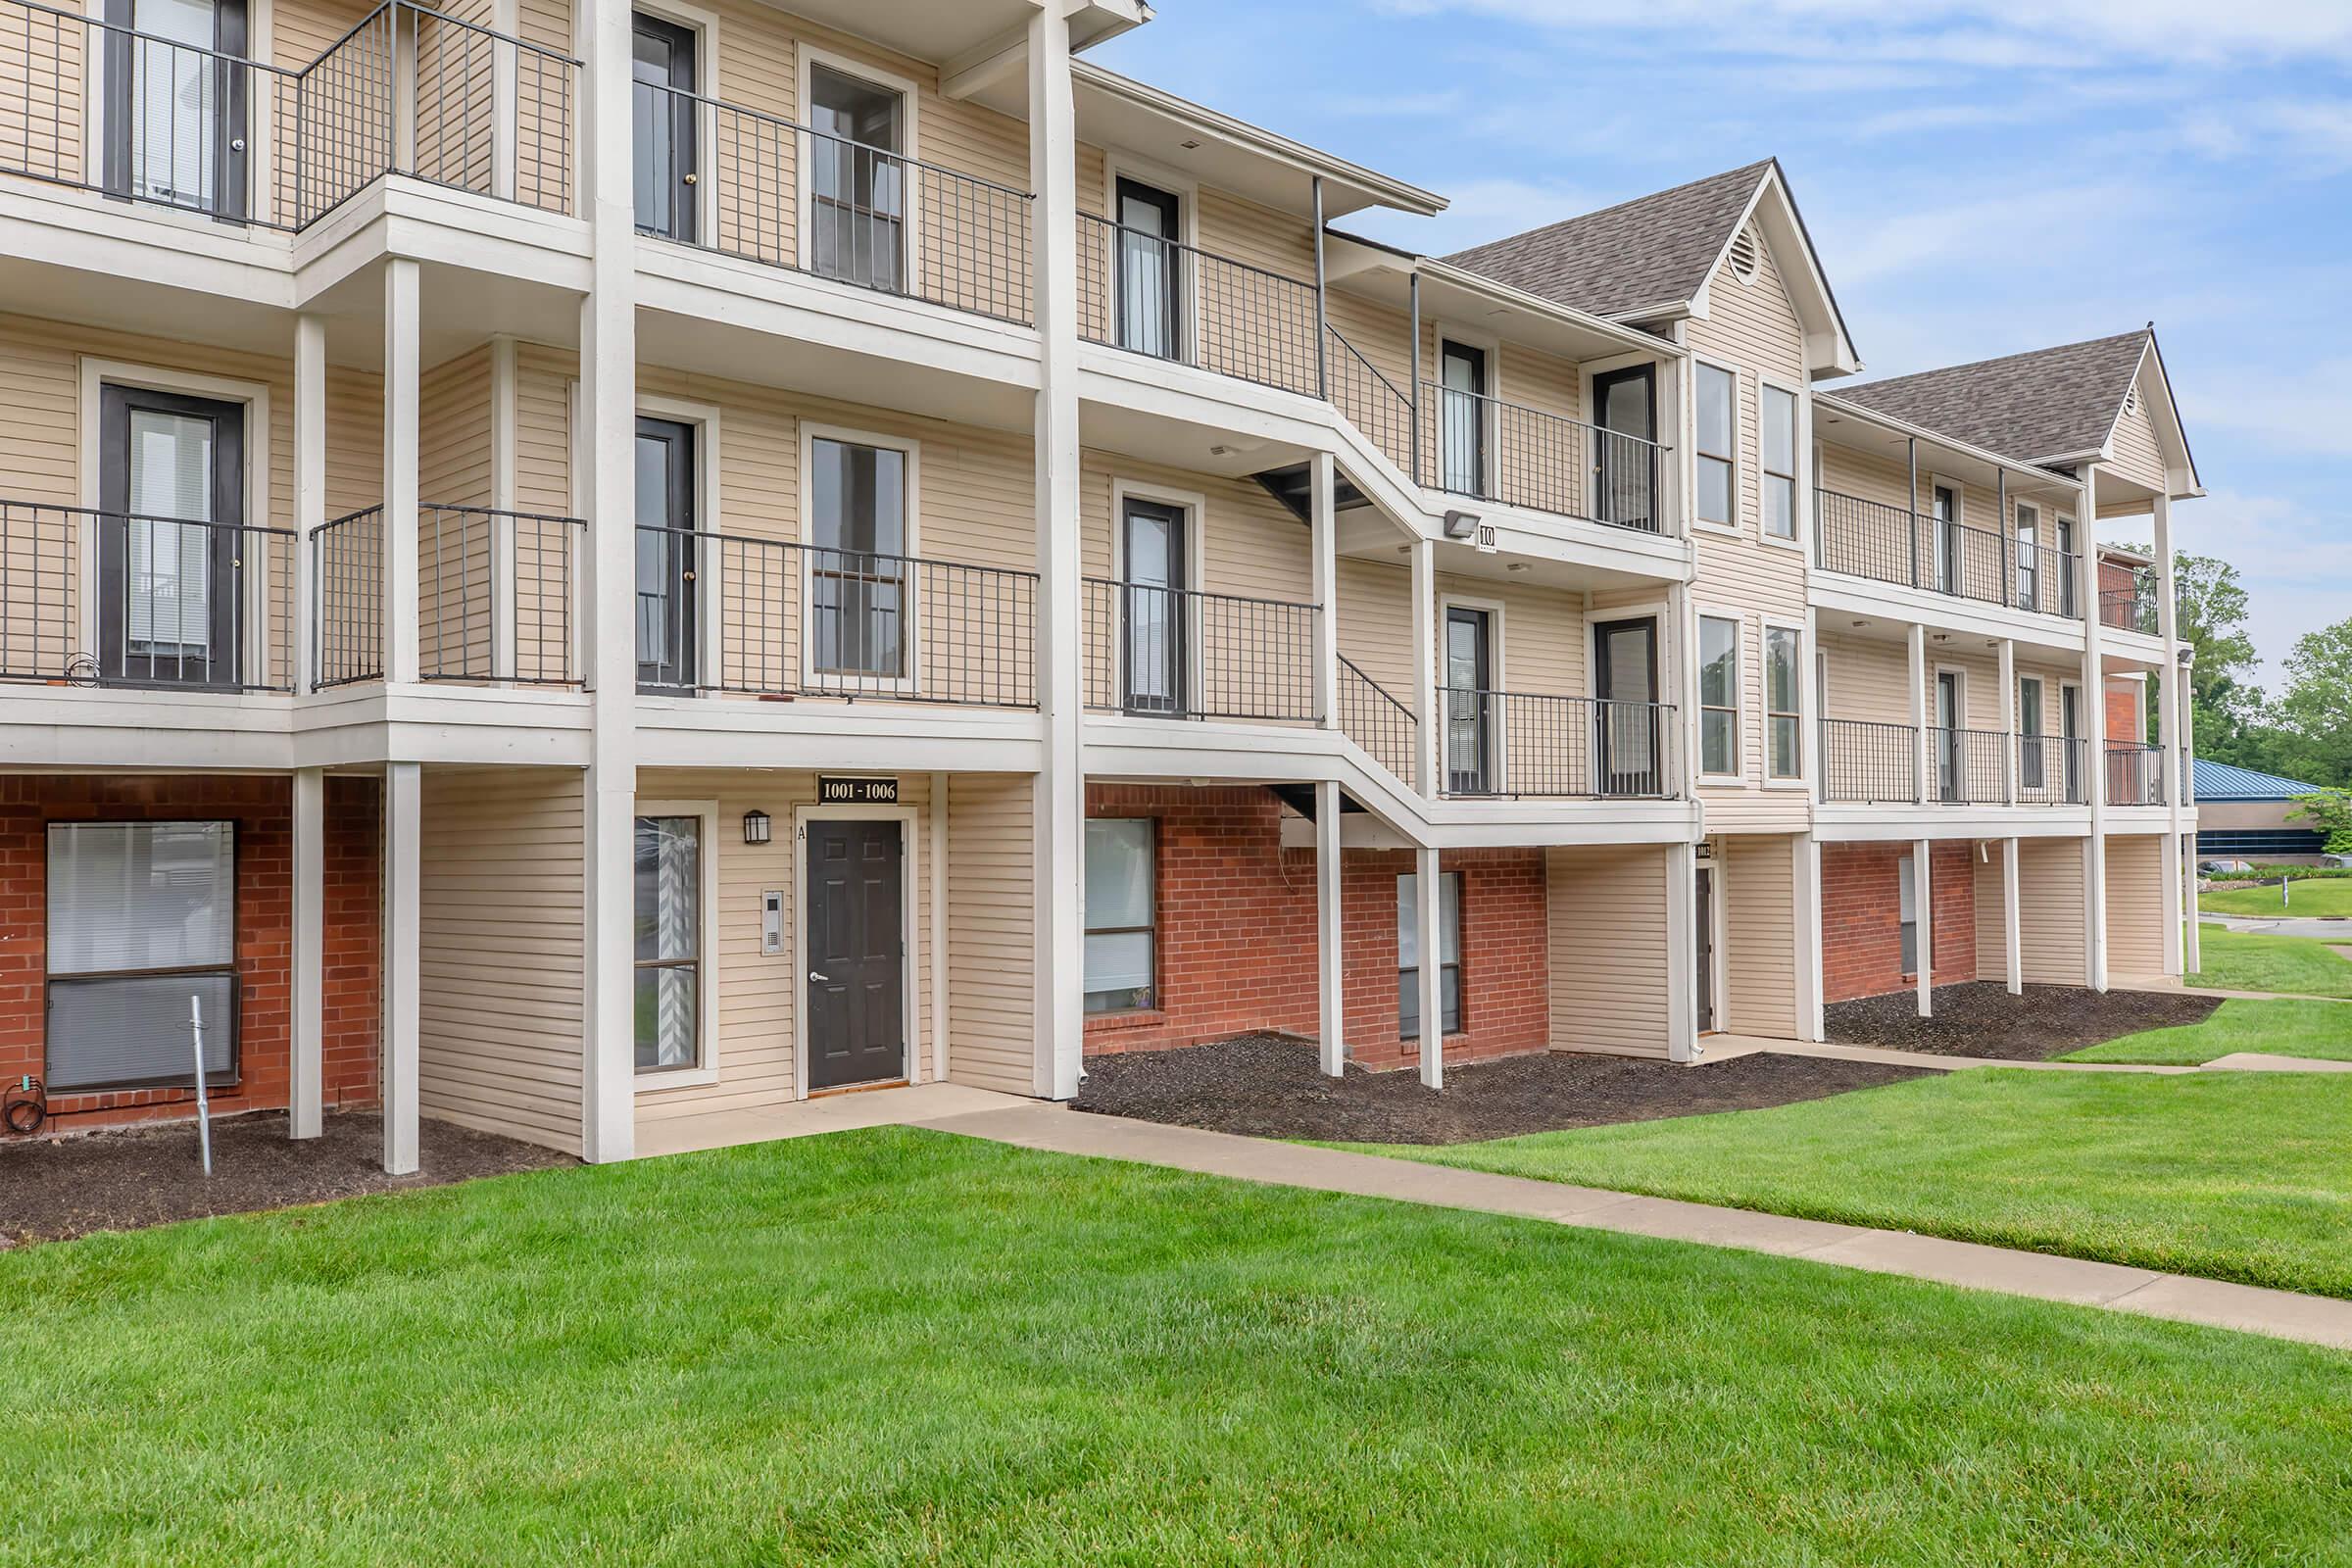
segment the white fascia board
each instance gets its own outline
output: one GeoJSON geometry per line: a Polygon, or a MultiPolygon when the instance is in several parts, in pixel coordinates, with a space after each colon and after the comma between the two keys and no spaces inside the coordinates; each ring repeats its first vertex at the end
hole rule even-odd
{"type": "Polygon", "coordinates": [[[1915,588],[1813,568],[1809,573],[1808,602],[1818,611],[1926,625],[1933,629],[1966,636],[2011,640],[2023,646],[2081,655],[2085,635],[2081,619],[2038,613],[1962,598],[1930,589],[1915,588]]]}
{"type": "Polygon", "coordinates": [[[1813,810],[1813,833],[1821,842],[1906,842],[2010,838],[2085,838],[2090,830],[2087,807],[2005,806],[1964,807],[1895,804],[1880,806],[1817,805],[1813,810]]]}
{"type": "Polygon", "coordinates": [[[1625,323],[1623,318],[1596,316],[1536,295],[1475,272],[1429,258],[1419,258],[1415,264],[1424,277],[1467,290],[1505,308],[1602,336],[1626,352],[1649,353],[1668,358],[1679,358],[1687,351],[1673,342],[1625,323]]]}

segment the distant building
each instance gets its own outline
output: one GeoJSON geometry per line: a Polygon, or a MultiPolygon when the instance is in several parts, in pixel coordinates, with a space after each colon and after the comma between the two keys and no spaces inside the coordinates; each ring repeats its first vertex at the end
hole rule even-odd
{"type": "Polygon", "coordinates": [[[2197,851],[2200,858],[2232,857],[2250,858],[2317,856],[2323,852],[2323,835],[2288,816],[2295,797],[2316,792],[2323,786],[2192,757],[2194,797],[2198,811],[2197,851]]]}

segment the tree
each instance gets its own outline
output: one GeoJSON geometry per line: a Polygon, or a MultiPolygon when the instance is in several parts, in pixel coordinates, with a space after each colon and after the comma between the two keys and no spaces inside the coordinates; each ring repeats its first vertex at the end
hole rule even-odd
{"type": "MultiPolygon", "coordinates": [[[[2256,652],[2245,626],[2250,612],[2248,596],[2231,563],[2177,551],[2174,565],[2177,628],[2180,640],[2195,651],[2189,685],[2194,754],[2218,761],[2262,768],[2271,760],[2261,690],[2254,683],[2256,652]]],[[[2150,703],[2151,741],[2155,741],[2156,704],[2150,703]]]]}
{"type": "Polygon", "coordinates": [[[2315,793],[2294,797],[2287,814],[2288,819],[2308,821],[2324,836],[2326,852],[2332,855],[2352,855],[2352,790],[2328,789],[2315,793]]]}
{"type": "Polygon", "coordinates": [[[2352,785],[2352,618],[2299,637],[2285,663],[2286,686],[2270,712],[2278,733],[2275,737],[2278,770],[2334,789],[2352,785]]]}

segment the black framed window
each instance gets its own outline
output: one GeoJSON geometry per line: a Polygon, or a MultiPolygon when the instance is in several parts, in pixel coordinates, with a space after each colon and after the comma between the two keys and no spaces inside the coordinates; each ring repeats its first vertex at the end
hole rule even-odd
{"type": "Polygon", "coordinates": [[[1654,505],[1656,472],[1654,366],[1642,366],[1594,375],[1593,394],[1597,423],[1594,457],[1595,490],[1592,514],[1596,520],[1644,529],[1656,528],[1654,505]]]}
{"type": "Polygon", "coordinates": [[[2021,502],[2016,507],[2016,592],[2019,609],[2040,610],[2039,514],[2037,507],[2021,502]]]}
{"type": "Polygon", "coordinates": [[[1190,517],[1183,507],[1129,497],[1125,502],[1121,520],[1124,707],[1132,713],[1189,713],[1193,608],[1190,588],[1190,517]]]}
{"type": "Polygon", "coordinates": [[[698,681],[698,537],[696,533],[696,444],[694,427],[680,422],[641,416],[637,420],[635,448],[636,534],[636,649],[639,688],[657,691],[692,690],[698,681]]]}
{"type": "Polygon", "coordinates": [[[633,49],[632,72],[635,225],[638,231],[692,244],[697,241],[696,184],[698,170],[697,36],[690,28],[639,12],[632,17],[633,49]]]}
{"type": "Polygon", "coordinates": [[[1161,358],[1183,359],[1184,251],[1182,244],[1181,206],[1178,195],[1123,176],[1115,181],[1117,347],[1161,358]]]}
{"type": "Polygon", "coordinates": [[[251,69],[241,61],[249,46],[246,0],[107,0],[105,188],[117,194],[231,220],[246,217],[247,141],[251,69]]]}
{"type": "Polygon", "coordinates": [[[2045,788],[2046,768],[2044,741],[2044,682],[2039,676],[2021,676],[2018,680],[2019,762],[2021,787],[2032,792],[2045,788]]]}
{"type": "Polygon", "coordinates": [[[1487,610],[1458,606],[1446,606],[1444,632],[1446,789],[1455,794],[1486,794],[1495,788],[1494,767],[1494,616],[1487,610]]]}
{"type": "Polygon", "coordinates": [[[44,1078],[53,1091],[193,1084],[192,1000],[201,1007],[207,1084],[234,1081],[238,1047],[238,982],[235,964],[235,830],[228,820],[51,823],[47,835],[47,989],[44,1078]]]}
{"type": "Polygon", "coordinates": [[[1150,818],[1090,818],[1086,821],[1084,975],[1086,1012],[1097,1013],[1149,1009],[1156,1005],[1156,820],[1150,818]]]}
{"type": "Polygon", "coordinates": [[[908,456],[904,450],[816,437],[810,443],[812,512],[809,595],[813,663],[818,674],[899,679],[907,673],[908,584],[906,552],[908,456]]]}
{"type": "MultiPolygon", "coordinates": [[[[1442,1033],[1458,1033],[1462,1030],[1461,939],[1461,872],[1441,872],[1440,900],[1439,993],[1442,1033]]],[[[1397,878],[1398,984],[1400,1038],[1413,1039],[1420,1035],[1419,985],[1421,955],[1417,873],[1404,873],[1397,878]]]]}
{"type": "Polygon", "coordinates": [[[1898,918],[1900,930],[1900,957],[1901,973],[1915,976],[1919,967],[1919,955],[1916,859],[1907,853],[1898,862],[1898,918]]]}
{"type": "Polygon", "coordinates": [[[639,1073],[692,1070],[702,1064],[703,819],[692,815],[638,816],[635,823],[633,858],[635,992],[634,1010],[635,1065],[639,1073]]]}
{"type": "Polygon", "coordinates": [[[241,532],[245,517],[245,408],[240,404],[110,384],[101,387],[101,487],[99,637],[101,678],[129,683],[233,688],[241,684],[244,576],[241,532]]]}
{"type": "Polygon", "coordinates": [[[1446,340],[1440,348],[1441,398],[1440,469],[1442,488],[1457,493],[1482,497],[1487,491],[1488,356],[1483,349],[1446,340]]]}

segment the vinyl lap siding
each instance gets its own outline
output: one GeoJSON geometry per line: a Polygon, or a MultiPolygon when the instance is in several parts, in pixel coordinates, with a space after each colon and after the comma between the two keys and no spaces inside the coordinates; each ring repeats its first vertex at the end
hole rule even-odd
{"type": "Polygon", "coordinates": [[[2029,983],[2079,986],[2085,982],[2084,861],[2086,839],[2020,840],[2020,913],[2023,977],[2029,983]]]}
{"type": "Polygon", "coordinates": [[[1668,857],[1662,846],[1551,848],[1546,858],[1550,1050],[1596,1051],[1664,1056],[1669,1050],[1667,898],[1668,857]]]}
{"type": "Polygon", "coordinates": [[[2108,964],[2110,976],[2150,977],[2164,973],[2164,883],[2162,839],[2156,835],[2110,836],[2106,844],[2105,865],[2108,964]]]}
{"type": "Polygon", "coordinates": [[[1725,992],[1719,1010],[1729,1031],[1790,1039],[1797,1035],[1793,840],[1781,836],[1747,836],[1721,840],[1725,992]]]}
{"type": "Polygon", "coordinates": [[[1028,776],[962,775],[952,779],[949,791],[949,950],[950,1079],[959,1083],[1022,1095],[1036,1093],[1034,1004],[1033,780],[1028,776]]]}
{"type": "MultiPolygon", "coordinates": [[[[2160,440],[2147,402],[2160,391],[2144,373],[2136,383],[2139,395],[2135,408],[2120,416],[2110,442],[2114,455],[2109,465],[2118,474],[2161,493],[2168,488],[2167,467],[2160,440]]],[[[2125,511],[2135,514],[2145,509],[2141,503],[2130,503],[2125,511]]]]}

